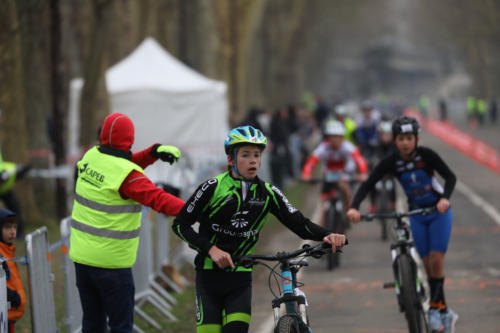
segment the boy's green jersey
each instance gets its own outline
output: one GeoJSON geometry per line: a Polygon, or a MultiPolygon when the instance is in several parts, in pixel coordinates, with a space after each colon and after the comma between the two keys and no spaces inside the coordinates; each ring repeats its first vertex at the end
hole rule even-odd
{"type": "MultiPolygon", "coordinates": [[[[194,249],[198,251],[198,255],[195,260],[197,269],[219,269],[209,257],[207,252],[214,245],[234,256],[250,254],[258,241],[260,231],[264,224],[266,216],[270,212],[277,217],[279,221],[303,239],[320,241],[331,232],[315,224],[305,217],[292,205],[278,188],[256,178],[250,182],[234,178],[227,172],[202,183],[188,200],[177,216],[172,227],[175,233],[184,240],[194,249]],[[193,226],[197,222],[199,222],[198,232],[194,231],[193,226]]],[[[235,271],[244,271],[251,270],[243,267],[235,267],[235,271]]]]}

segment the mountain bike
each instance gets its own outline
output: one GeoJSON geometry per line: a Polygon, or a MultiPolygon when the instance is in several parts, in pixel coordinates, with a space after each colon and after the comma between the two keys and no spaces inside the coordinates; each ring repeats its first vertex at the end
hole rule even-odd
{"type": "MultiPolygon", "coordinates": [[[[234,259],[235,264],[249,268],[260,263],[269,269],[269,276],[268,281],[269,289],[273,296],[272,304],[275,328],[274,333],[312,333],[306,308],[307,304],[305,293],[299,288],[305,284],[297,280],[297,274],[301,268],[309,265],[306,257],[320,258],[325,254],[332,251],[330,244],[325,243],[321,243],[314,246],[306,244],[300,249],[292,252],[279,252],[275,255],[252,255],[242,256],[234,259]],[[271,285],[271,278],[274,277],[279,290],[276,294],[271,285]],[[266,264],[264,261],[277,261],[276,265],[272,267],[266,264]],[[281,312],[282,305],[284,305],[284,313],[281,312]],[[280,272],[275,271],[279,265],[280,272]]],[[[338,248],[336,252],[342,252],[338,248]]]]}
{"type": "Polygon", "coordinates": [[[365,221],[371,221],[378,218],[391,219],[395,220],[394,228],[397,239],[395,243],[391,244],[392,267],[394,275],[394,282],[384,283],[384,288],[395,288],[399,306],[400,312],[404,312],[410,333],[416,333],[429,332],[426,312],[423,305],[425,298],[425,291],[418,275],[417,259],[418,255],[413,243],[410,238],[411,234],[408,222],[402,220],[403,218],[418,214],[427,215],[431,214],[435,212],[435,207],[412,210],[404,213],[395,212],[389,213],[382,213],[364,214],[360,217],[365,221]]]}
{"type": "MultiPolygon", "coordinates": [[[[324,212],[325,228],[339,234],[345,234],[345,229],[344,206],[340,191],[338,188],[338,182],[343,173],[339,172],[335,172],[327,171],[323,178],[317,178],[307,181],[310,183],[322,183],[330,188],[330,192],[328,195],[328,200],[325,201],[324,206],[324,212]]],[[[331,250],[326,256],[326,265],[328,270],[332,270],[340,265],[340,258],[339,253],[333,253],[331,250]]]]}

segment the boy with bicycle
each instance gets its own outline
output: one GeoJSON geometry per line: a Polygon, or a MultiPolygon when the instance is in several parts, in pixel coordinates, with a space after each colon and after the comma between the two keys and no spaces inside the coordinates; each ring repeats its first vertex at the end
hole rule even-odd
{"type": "Polygon", "coordinates": [[[209,333],[222,332],[248,332],[251,313],[251,290],[252,284],[251,269],[234,265],[232,257],[250,254],[256,245],[267,214],[272,213],[287,227],[302,238],[330,243],[333,251],[345,245],[345,236],[333,233],[315,224],[301,214],[287,199],[279,189],[258,178],[262,152],[267,144],[267,139],[261,131],[249,126],[236,127],[229,132],[224,144],[228,165],[228,171],[208,180],[199,186],[177,216],[172,227],[174,232],[199,253],[195,258],[196,280],[197,332],[209,333]],[[198,232],[194,231],[193,225],[199,221],[198,232]]]}
{"type": "Polygon", "coordinates": [[[446,305],[444,293],[444,259],[451,233],[452,223],[452,214],[449,199],[456,183],[456,177],[439,155],[429,148],[417,146],[420,127],[416,119],[404,116],[394,120],[392,127],[393,137],[397,150],[379,162],[371,173],[368,179],[360,187],[354,197],[351,207],[347,213],[348,219],[355,223],[359,222],[361,216],[358,210],[361,202],[374,187],[377,182],[387,174],[392,174],[399,180],[407,196],[410,209],[423,208],[435,206],[438,212],[428,215],[415,215],[410,217],[410,225],[415,245],[419,254],[423,261],[429,281],[430,295],[429,326],[433,332],[453,332],[458,315],[446,305]],[[434,174],[436,170],[445,180],[444,188],[438,183],[434,174]]]}
{"type": "Polygon", "coordinates": [[[329,199],[333,190],[337,187],[340,191],[345,210],[348,209],[351,199],[352,194],[351,187],[349,183],[352,174],[357,170],[358,172],[357,181],[367,180],[368,167],[366,161],[356,147],[349,141],[344,139],[345,132],[345,128],[343,124],[336,120],[329,120],[325,125],[324,133],[325,139],[314,150],[304,165],[302,171],[302,179],[307,181],[311,179],[311,174],[315,167],[319,162],[323,162],[324,172],[324,179],[321,191],[321,218],[320,225],[325,226],[324,202],[329,199]],[[329,181],[329,175],[340,174],[340,177],[335,182],[329,181]]]}

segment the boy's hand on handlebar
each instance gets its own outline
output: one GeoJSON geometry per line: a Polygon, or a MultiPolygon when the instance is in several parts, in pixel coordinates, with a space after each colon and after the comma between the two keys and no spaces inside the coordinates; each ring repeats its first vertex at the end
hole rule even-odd
{"type": "Polygon", "coordinates": [[[436,205],[436,208],[439,213],[443,214],[450,208],[450,204],[448,199],[445,198],[441,198],[436,205]]]}
{"type": "Polygon", "coordinates": [[[208,253],[211,259],[216,263],[218,267],[222,269],[228,267],[234,268],[235,267],[230,254],[218,248],[214,245],[210,249],[208,253]]]}
{"type": "Polygon", "coordinates": [[[333,253],[337,251],[336,250],[342,247],[346,244],[346,239],[345,235],[341,234],[338,234],[332,233],[322,238],[325,243],[331,244],[333,253]]]}
{"type": "Polygon", "coordinates": [[[354,223],[358,223],[359,222],[361,218],[361,214],[360,213],[357,209],[353,208],[351,208],[347,211],[346,215],[349,220],[350,221],[354,223]]]}

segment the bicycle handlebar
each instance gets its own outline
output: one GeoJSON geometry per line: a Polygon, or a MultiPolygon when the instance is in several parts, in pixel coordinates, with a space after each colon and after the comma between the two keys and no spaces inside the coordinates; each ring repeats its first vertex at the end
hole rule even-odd
{"type": "Polygon", "coordinates": [[[402,212],[380,213],[375,213],[361,214],[361,220],[366,221],[372,221],[372,220],[377,218],[388,219],[399,219],[403,217],[407,217],[420,214],[423,215],[428,215],[433,213],[436,212],[436,208],[437,207],[433,206],[432,207],[420,208],[416,209],[406,212],[402,212]]]}
{"type": "MultiPolygon", "coordinates": [[[[240,256],[232,259],[235,265],[242,266],[248,268],[256,264],[258,260],[271,261],[278,261],[282,262],[299,256],[305,253],[305,256],[311,256],[315,258],[319,258],[328,252],[326,251],[331,249],[331,244],[323,242],[322,243],[312,246],[308,244],[304,244],[302,248],[291,252],[279,252],[274,255],[250,255],[240,256]]],[[[342,252],[339,248],[335,252],[342,252]]],[[[347,238],[345,245],[349,244],[347,238]]]]}

